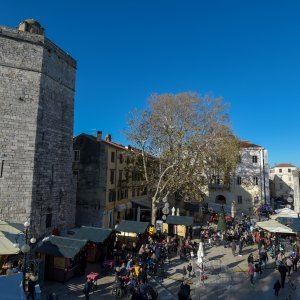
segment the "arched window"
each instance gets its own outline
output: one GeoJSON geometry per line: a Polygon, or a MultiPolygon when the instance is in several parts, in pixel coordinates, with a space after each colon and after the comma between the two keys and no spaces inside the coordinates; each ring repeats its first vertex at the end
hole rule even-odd
{"type": "Polygon", "coordinates": [[[216,198],[215,202],[219,204],[226,204],[226,198],[222,195],[218,195],[216,198]]]}

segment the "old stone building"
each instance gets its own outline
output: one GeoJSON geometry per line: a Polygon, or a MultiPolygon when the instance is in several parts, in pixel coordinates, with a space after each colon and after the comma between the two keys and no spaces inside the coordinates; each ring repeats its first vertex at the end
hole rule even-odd
{"type": "Polygon", "coordinates": [[[125,219],[130,220],[135,220],[148,221],[150,217],[151,204],[150,199],[143,184],[141,173],[128,166],[133,162],[132,149],[119,144],[111,140],[111,135],[108,134],[105,139],[102,139],[102,132],[98,131],[97,136],[85,134],[81,134],[74,138],[74,164],[73,169],[77,179],[76,210],[76,224],[103,227],[112,227],[121,220],[125,219]]]}
{"type": "Polygon", "coordinates": [[[31,223],[30,231],[39,236],[49,233],[54,227],[63,228],[74,225],[75,217],[75,197],[72,170],[73,153],[72,148],[73,120],[76,64],[75,60],[44,36],[44,30],[39,23],[32,19],[28,19],[21,23],[17,29],[0,26],[0,174],[0,219],[10,222],[22,223],[29,218],[31,223]]]}
{"type": "Polygon", "coordinates": [[[236,205],[236,209],[238,213],[243,212],[247,214],[252,213],[254,209],[266,204],[270,204],[269,172],[268,157],[268,151],[264,147],[250,143],[249,141],[240,141],[240,160],[235,172],[234,176],[232,176],[228,185],[224,184],[221,179],[217,178],[214,183],[209,185],[208,190],[207,198],[205,201],[213,208],[217,210],[221,205],[230,213],[233,200],[236,205]]]}
{"type": "Polygon", "coordinates": [[[297,169],[294,165],[287,163],[282,163],[274,166],[270,169],[271,196],[272,200],[274,204],[275,208],[281,208],[285,206],[294,209],[294,204],[298,207],[298,202],[294,202],[294,194],[297,189],[299,178],[297,169]]]}

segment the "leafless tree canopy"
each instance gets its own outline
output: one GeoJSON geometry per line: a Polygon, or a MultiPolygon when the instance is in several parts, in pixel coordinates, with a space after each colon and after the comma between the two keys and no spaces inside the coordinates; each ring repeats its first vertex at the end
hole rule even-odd
{"type": "Polygon", "coordinates": [[[185,200],[201,201],[206,193],[208,184],[217,179],[229,183],[229,176],[236,166],[239,153],[238,142],[231,130],[226,106],[222,103],[222,99],[207,96],[201,97],[194,93],[153,95],[149,100],[147,109],[141,111],[135,110],[131,113],[126,134],[132,146],[142,151],[137,152],[141,162],[140,166],[148,189],[152,195],[152,221],[154,223],[157,204],[161,199],[170,193],[179,192],[185,200]]]}

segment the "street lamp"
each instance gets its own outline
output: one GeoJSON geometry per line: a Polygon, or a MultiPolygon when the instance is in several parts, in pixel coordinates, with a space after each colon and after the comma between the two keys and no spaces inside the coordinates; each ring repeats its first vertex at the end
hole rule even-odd
{"type": "Polygon", "coordinates": [[[29,241],[29,232],[30,222],[26,221],[24,224],[25,234],[25,242],[23,246],[22,244],[21,251],[22,251],[24,255],[23,268],[23,288],[25,291],[25,280],[26,276],[27,260],[27,256],[31,249],[30,247],[30,243],[33,244],[37,243],[36,242],[36,238],[34,237],[32,237],[29,241]]]}

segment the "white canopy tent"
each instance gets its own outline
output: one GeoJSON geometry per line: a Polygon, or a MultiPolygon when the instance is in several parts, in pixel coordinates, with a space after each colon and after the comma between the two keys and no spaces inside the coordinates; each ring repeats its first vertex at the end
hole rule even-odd
{"type": "Polygon", "coordinates": [[[257,222],[256,225],[257,226],[270,232],[275,233],[280,233],[295,234],[292,229],[286,226],[275,220],[271,220],[273,219],[270,220],[261,222],[257,222]]]}
{"type": "Polygon", "coordinates": [[[275,211],[276,214],[272,215],[270,215],[270,218],[273,219],[277,219],[279,217],[285,217],[294,218],[298,218],[298,214],[294,211],[288,208],[285,208],[276,210],[275,211]]]}

